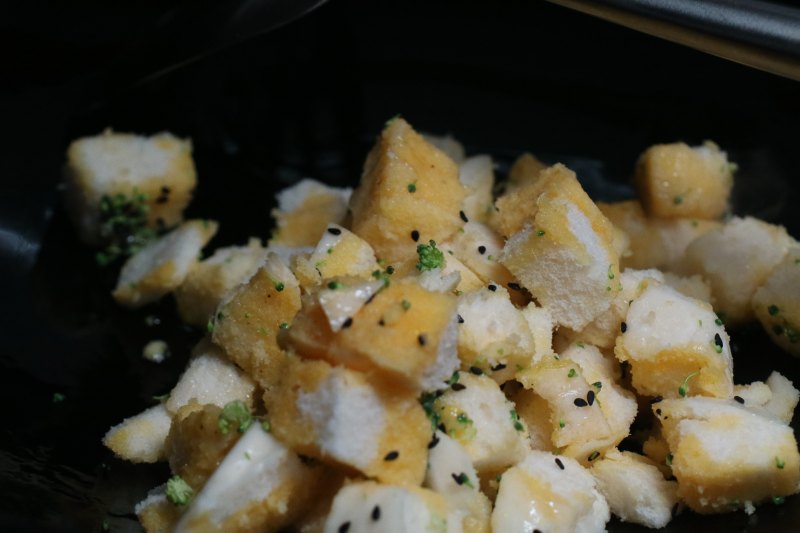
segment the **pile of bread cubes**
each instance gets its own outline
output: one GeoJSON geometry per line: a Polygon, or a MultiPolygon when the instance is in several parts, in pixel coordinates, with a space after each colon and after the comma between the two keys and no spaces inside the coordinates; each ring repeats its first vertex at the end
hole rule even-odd
{"type": "Polygon", "coordinates": [[[800,246],[782,227],[728,213],[735,168],[715,143],[692,147],[682,143],[651,146],[634,167],[638,200],[595,204],[566,165],[547,166],[528,153],[515,161],[504,184],[496,184],[491,156],[468,157],[455,139],[422,136],[400,117],[389,120],[366,159],[358,188],[340,190],[306,178],[278,194],[274,231],[266,246],[257,238],[198,259],[218,227],[212,220],[180,221],[196,183],[190,143],[167,134],[145,137],[110,132],[74,141],[68,152],[65,197],[84,240],[97,244],[102,198],[137,195],[147,206],[148,223],[162,232],[125,261],[113,296],[121,306],[136,308],[171,294],[183,321],[207,331],[168,398],[110,429],[103,442],[119,457],[135,462],[168,461],[174,477],[148,494],[135,510],[147,532],[180,531],[419,532],[602,532],[612,513],[624,521],[658,529],[687,507],[696,513],[753,512],[755,504],[779,502],[800,490],[800,455],[790,422],[800,393],[787,378],[774,371],[765,382],[734,384],[729,329],[757,319],[771,338],[789,354],[800,355],[800,246]]]}

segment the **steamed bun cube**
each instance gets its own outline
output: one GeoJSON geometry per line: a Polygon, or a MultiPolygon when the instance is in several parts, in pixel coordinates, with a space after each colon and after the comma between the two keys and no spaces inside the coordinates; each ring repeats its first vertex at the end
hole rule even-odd
{"type": "Polygon", "coordinates": [[[552,168],[548,170],[543,179],[539,181],[539,175],[547,167],[531,154],[527,153],[519,157],[513,164],[510,170],[504,193],[495,201],[495,208],[490,217],[489,224],[504,237],[508,237],[522,229],[525,224],[535,213],[537,196],[541,191],[542,185],[550,179],[561,180],[561,172],[553,173],[552,168]]]}
{"type": "Polygon", "coordinates": [[[316,244],[321,234],[329,224],[342,224],[347,214],[347,207],[352,191],[348,188],[335,188],[311,179],[304,179],[296,184],[279,192],[276,197],[278,206],[271,213],[276,222],[276,229],[270,241],[269,245],[302,246],[312,246],[316,244]]]}
{"type": "Polygon", "coordinates": [[[546,356],[550,356],[554,353],[552,348],[553,332],[555,327],[551,313],[547,308],[538,306],[532,302],[522,309],[522,313],[528,325],[529,330],[534,339],[535,350],[533,360],[535,362],[546,356]]]}
{"type": "Polygon", "coordinates": [[[177,383],[173,388],[165,404],[166,409],[173,415],[182,407],[194,401],[201,405],[212,404],[221,407],[234,400],[239,400],[248,405],[252,405],[255,386],[253,380],[227,359],[219,348],[215,346],[208,340],[203,340],[195,349],[195,357],[191,359],[177,383]]]}
{"type": "Polygon", "coordinates": [[[696,240],[706,234],[722,227],[722,223],[716,220],[686,219],[662,219],[652,218],[651,223],[657,231],[659,245],[663,254],[663,264],[654,266],[671,271],[681,271],[687,248],[696,240]]]}
{"type": "Polygon", "coordinates": [[[708,303],[685,296],[668,286],[650,283],[629,307],[625,322],[627,330],[616,339],[615,353],[618,359],[629,363],[633,386],[640,395],[674,398],[683,390],[683,395],[700,395],[730,398],[733,393],[733,367],[729,337],[708,303]]]}
{"type": "Polygon", "coordinates": [[[612,245],[613,227],[580,187],[574,173],[559,164],[542,172],[538,182],[544,182],[543,188],[535,200],[536,212],[533,220],[506,242],[501,261],[540,304],[548,308],[557,323],[578,331],[610,307],[614,295],[619,289],[619,259],[612,245]],[[562,176],[558,179],[544,180],[550,174],[562,176]]]}
{"type": "Polygon", "coordinates": [[[300,307],[300,288],[294,275],[277,255],[269,254],[267,260],[248,282],[235,289],[218,307],[213,324],[213,342],[222,348],[228,357],[265,389],[271,388],[279,380],[286,358],[277,342],[277,336],[283,324],[290,324],[300,307]]]}
{"type": "Polygon", "coordinates": [[[175,414],[165,445],[166,454],[172,473],[179,476],[196,491],[200,490],[231,448],[235,445],[240,436],[238,430],[221,431],[219,423],[223,408],[212,404],[204,405],[194,403],[183,408],[175,414]]]}
{"type": "Polygon", "coordinates": [[[772,397],[772,391],[766,383],[759,381],[755,381],[745,385],[734,385],[734,399],[750,407],[762,407],[769,402],[772,397]]]}
{"type": "Polygon", "coordinates": [[[218,226],[216,222],[195,220],[186,222],[169,233],[148,244],[128,259],[122,268],[113,296],[118,303],[127,307],[136,308],[156,300],[178,288],[184,281],[189,273],[197,264],[200,251],[216,232],[218,226]]]}
{"type": "Polygon", "coordinates": [[[267,253],[258,239],[251,239],[246,246],[236,246],[217,249],[212,256],[200,262],[188,274],[183,282],[175,292],[175,296],[178,312],[183,322],[196,326],[205,326],[226,294],[240,284],[248,281],[266,258],[267,253]]]}
{"type": "Polygon", "coordinates": [[[445,257],[445,264],[442,268],[442,274],[449,276],[458,273],[459,280],[455,290],[463,293],[473,291],[483,287],[484,283],[478,275],[452,254],[448,253],[445,257]]]}
{"type": "Polygon", "coordinates": [[[597,481],[597,487],[608,503],[612,513],[625,522],[630,522],[656,529],[666,526],[671,520],[673,507],[678,503],[676,482],[665,480],[660,470],[648,459],[635,453],[613,450],[592,466],[591,472],[597,481]]]}
{"type": "Polygon", "coordinates": [[[438,416],[447,433],[466,449],[476,469],[480,472],[495,470],[514,464],[521,459],[528,448],[527,435],[524,423],[520,421],[513,404],[506,399],[496,382],[484,375],[474,375],[464,372],[457,374],[458,380],[435,401],[433,409],[438,416]]]}
{"type": "Polygon", "coordinates": [[[324,528],[324,533],[424,533],[461,532],[460,524],[450,524],[448,505],[444,497],[428,489],[378,484],[373,482],[355,482],[344,486],[335,497],[324,528]]]}
{"type": "Polygon", "coordinates": [[[756,317],[772,340],[783,349],[795,356],[800,356],[800,247],[793,246],[782,261],[771,272],[762,286],[754,293],[751,304],[756,317]]]}
{"type": "Polygon", "coordinates": [[[389,262],[416,257],[416,244],[431,241],[442,242],[462,225],[459,215],[466,191],[459,181],[457,165],[444,153],[426,141],[402,118],[395,118],[387,123],[376,144],[367,157],[359,187],[354,191],[350,204],[352,215],[352,231],[372,245],[379,257],[389,262]]]}
{"type": "Polygon", "coordinates": [[[120,194],[130,199],[138,194],[144,195],[147,212],[148,226],[153,228],[174,226],[181,221],[183,211],[189,203],[196,184],[196,173],[191,154],[192,149],[190,140],[182,140],[168,133],[162,133],[149,137],[119,133],[108,130],[97,136],[86,137],[73,141],[68,150],[65,177],[67,208],[78,230],[82,240],[88,244],[99,244],[110,236],[101,234],[101,201],[104,196],[113,197],[120,194]]]}
{"type": "Polygon", "coordinates": [[[723,226],[698,238],[687,248],[683,266],[684,272],[699,274],[710,282],[715,303],[715,307],[727,323],[734,324],[749,320],[754,317],[751,301],[756,290],[766,282],[771,272],[785,257],[792,241],[783,227],[772,225],[751,217],[732,219],[723,226]]]}
{"type": "Polygon", "coordinates": [[[710,220],[720,218],[728,208],[728,200],[733,183],[733,171],[726,154],[714,142],[706,141],[702,146],[690,147],[684,143],[663,144],[651,146],[640,157],[636,166],[634,183],[646,211],[651,215],[664,218],[691,217],[710,220]]]}
{"type": "Polygon", "coordinates": [[[376,270],[380,269],[371,246],[366,241],[339,225],[333,224],[327,226],[314,250],[308,257],[298,256],[295,260],[295,272],[303,287],[305,288],[318,284],[327,279],[343,276],[350,276],[368,278],[376,270]]]}
{"type": "Polygon", "coordinates": [[[315,482],[315,470],[305,465],[296,455],[263,429],[260,424],[253,424],[230,450],[200,491],[193,499],[175,528],[175,532],[210,531],[250,531],[268,528],[276,530],[291,523],[313,499],[320,482],[315,482]]]}
{"type": "Polygon", "coordinates": [[[763,405],[764,409],[771,415],[787,424],[789,424],[793,417],[794,411],[800,399],[800,392],[794,387],[793,383],[784,376],[774,370],[768,378],[766,383],[769,387],[771,392],[771,397],[768,402],[763,405]]]}
{"type": "Polygon", "coordinates": [[[691,398],[665,400],[653,406],[670,449],[672,471],[678,482],[678,496],[693,510],[700,513],[713,513],[726,512],[740,505],[751,506],[768,499],[797,493],[800,482],[800,456],[792,429],[780,420],[767,416],[762,416],[732,400],[695,397],[691,398]]]}
{"type": "Polygon", "coordinates": [[[136,504],[134,511],[142,527],[146,533],[168,533],[172,532],[180,517],[181,509],[169,501],[166,496],[166,484],[163,484],[149,491],[145,499],[136,504]]]}
{"type": "Polygon", "coordinates": [[[555,456],[548,452],[530,451],[523,461],[503,473],[492,517],[492,530],[497,532],[528,531],[545,531],[555,533],[602,533],[610,517],[609,505],[596,487],[596,482],[590,473],[577,462],[569,457],[555,456]]]}
{"type": "Polygon", "coordinates": [[[530,365],[536,348],[534,338],[529,329],[528,324],[522,312],[511,303],[508,292],[502,287],[496,287],[493,292],[487,288],[460,296],[458,303],[458,313],[460,317],[458,329],[458,350],[460,359],[465,367],[473,366],[481,369],[500,383],[511,380],[518,367],[526,367],[530,365]]]}
{"type": "Polygon", "coordinates": [[[424,140],[434,146],[445,154],[457,164],[462,165],[465,161],[465,150],[463,145],[456,138],[449,134],[441,136],[429,134],[430,133],[421,133],[424,140]]]}
{"type": "Polygon", "coordinates": [[[280,387],[265,395],[265,402],[274,435],[298,452],[359,471],[382,482],[415,485],[419,485],[424,477],[427,458],[427,446],[431,436],[430,423],[414,394],[387,382],[371,383],[365,374],[340,367],[333,367],[322,361],[294,361],[287,369],[280,387]]]}
{"type": "Polygon", "coordinates": [[[488,220],[488,216],[493,210],[493,198],[494,176],[493,163],[491,157],[487,155],[479,155],[470,158],[460,163],[459,172],[459,179],[467,192],[462,209],[465,215],[469,221],[484,222],[488,220]]]}
{"type": "Polygon", "coordinates": [[[488,532],[491,509],[491,504],[488,499],[480,490],[479,478],[472,464],[471,458],[463,446],[443,432],[437,430],[429,446],[428,468],[424,485],[446,498],[451,510],[451,516],[457,514],[462,516],[462,527],[465,532],[488,532]]]}
{"type": "Polygon", "coordinates": [[[674,274],[666,271],[663,275],[663,282],[670,286],[686,296],[707,302],[713,304],[710,284],[700,276],[695,274],[687,277],[674,274]]]}
{"type": "Polygon", "coordinates": [[[163,404],[159,404],[123,421],[110,429],[103,438],[103,444],[111,450],[117,457],[136,463],[153,463],[165,458],[165,441],[169,433],[172,419],[163,404]]]}

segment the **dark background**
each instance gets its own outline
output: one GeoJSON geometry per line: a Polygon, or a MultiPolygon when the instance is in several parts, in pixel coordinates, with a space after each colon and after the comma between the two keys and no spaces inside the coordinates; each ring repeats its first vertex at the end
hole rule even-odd
{"type": "MultiPolygon", "coordinates": [[[[0,115],[6,134],[0,150],[0,276],[4,304],[0,311],[0,403],[5,414],[0,436],[0,531],[98,531],[105,518],[113,531],[136,531],[131,506],[169,474],[164,467],[129,466],[111,458],[99,443],[108,427],[156,402],[151,397],[169,391],[200,333],[176,325],[170,300],[135,313],[119,310],[107,296],[116,272],[95,267],[91,252],[78,245],[59,205],[57,188],[65,148],[74,137],[96,134],[106,127],[145,134],[168,130],[193,140],[200,185],[189,214],[220,219],[223,227],[212,245],[243,243],[249,235],[268,237],[274,191],[305,175],[340,185],[356,183],[366,150],[386,119],[401,112],[416,128],[435,133],[452,132],[472,153],[491,152],[503,165],[524,149],[554,159],[574,160],[582,180],[601,178],[607,185],[596,192],[617,196],[625,187],[636,157],[646,146],[657,142],[714,140],[740,164],[733,209],[784,224],[799,237],[797,152],[800,111],[799,84],[737,65],[542,2],[402,1],[377,2],[333,0],[302,19],[267,34],[251,38],[259,18],[249,17],[246,32],[233,14],[240,2],[80,2],[26,2],[9,9],[0,21],[0,115]],[[162,366],[141,360],[141,346],[153,337],[168,339],[175,356],[162,366]],[[157,316],[161,325],[145,326],[147,315],[157,316]],[[67,395],[63,403],[52,403],[54,391],[67,395]],[[173,70],[168,67],[192,57],[200,58],[173,70]]],[[[750,519],[742,513],[721,517],[679,516],[668,531],[784,531],[800,528],[796,496],[781,507],[765,505],[750,519]]],[[[800,381],[799,362],[776,350],[754,329],[738,337],[737,380],[764,379],[773,367],[800,381]]],[[[615,522],[611,531],[639,531],[615,522]]]]}

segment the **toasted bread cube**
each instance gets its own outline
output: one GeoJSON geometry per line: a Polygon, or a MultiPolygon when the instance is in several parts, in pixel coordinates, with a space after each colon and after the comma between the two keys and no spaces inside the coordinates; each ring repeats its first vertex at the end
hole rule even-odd
{"type": "Polygon", "coordinates": [[[277,255],[270,253],[266,262],[252,277],[248,282],[235,289],[218,307],[213,323],[212,341],[222,348],[229,358],[265,389],[270,389],[279,380],[286,361],[286,357],[277,342],[277,336],[284,324],[290,324],[300,307],[300,290],[297,280],[289,269],[277,255]]]}
{"type": "Polygon", "coordinates": [[[649,459],[634,453],[614,450],[607,453],[604,458],[593,465],[591,471],[597,481],[597,487],[608,503],[612,513],[625,522],[629,522],[656,529],[666,526],[671,520],[673,507],[678,503],[676,482],[665,480],[661,472],[649,459]]]}
{"type": "MultiPolygon", "coordinates": [[[[615,366],[612,361],[603,356],[596,347],[579,342],[567,348],[558,359],[552,358],[544,359],[529,369],[518,373],[517,378],[523,385],[545,400],[550,422],[550,441],[565,455],[571,457],[586,465],[594,461],[607,450],[617,445],[628,435],[637,410],[636,402],[632,394],[616,384],[613,375],[615,366]]],[[[539,404],[540,410],[546,406],[539,404]]]]}
{"type": "Polygon", "coordinates": [[[667,218],[695,218],[712,220],[720,218],[728,208],[728,200],[733,183],[733,167],[728,161],[726,153],[719,150],[719,146],[707,140],[702,146],[690,147],[684,143],[663,144],[651,146],[640,157],[636,166],[634,182],[645,210],[652,216],[667,218]]]}
{"type": "Polygon", "coordinates": [[[561,164],[550,167],[545,166],[530,154],[524,154],[516,160],[511,169],[505,192],[495,201],[495,210],[490,219],[491,226],[502,236],[507,238],[522,230],[524,226],[532,221],[538,209],[537,199],[546,188],[555,188],[563,190],[565,195],[569,196],[574,194],[574,189],[581,187],[576,180],[572,181],[570,177],[571,171],[561,164]]]}
{"type": "Polygon", "coordinates": [[[683,268],[685,272],[699,274],[710,282],[717,312],[730,324],[737,324],[754,318],[751,301],[756,290],[765,283],[769,275],[784,258],[792,241],[783,227],[775,226],[751,217],[737,218],[732,219],[722,227],[698,238],[687,248],[683,268]]]}
{"type": "Polygon", "coordinates": [[[578,331],[610,307],[614,294],[619,290],[619,259],[612,245],[613,227],[580,187],[573,173],[561,165],[557,165],[542,172],[536,184],[542,183],[542,190],[535,198],[536,212],[532,222],[508,239],[500,260],[524,286],[529,289],[538,302],[549,309],[557,323],[578,331]]]}
{"type": "Polygon", "coordinates": [[[466,160],[464,145],[450,134],[446,134],[442,136],[434,135],[427,133],[421,133],[424,140],[437,148],[444,153],[458,165],[462,165],[466,160]]]}
{"type": "Polygon", "coordinates": [[[373,482],[356,482],[344,486],[335,497],[331,511],[325,523],[324,533],[414,533],[438,533],[446,531],[460,532],[462,528],[450,524],[448,504],[444,497],[430,490],[417,487],[409,487],[377,484],[373,482]]]}
{"type": "Polygon", "coordinates": [[[278,529],[291,523],[311,501],[319,484],[314,478],[314,469],[304,465],[298,457],[263,429],[260,424],[253,424],[230,450],[200,491],[192,501],[175,528],[175,532],[206,531],[218,531],[245,532],[267,527],[278,529]]]}
{"type": "Polygon", "coordinates": [[[150,243],[128,259],[122,268],[113,296],[118,303],[127,307],[136,308],[150,303],[175,290],[183,283],[190,271],[197,264],[200,251],[216,232],[218,226],[216,222],[195,220],[186,222],[169,233],[150,243]]]}
{"type": "Polygon", "coordinates": [[[114,452],[118,457],[134,463],[153,463],[165,458],[165,448],[164,444],[170,429],[171,417],[163,404],[159,404],[123,421],[109,430],[103,438],[103,444],[114,452]]]}
{"type": "Polygon", "coordinates": [[[165,403],[166,408],[170,414],[176,414],[180,408],[194,401],[201,405],[212,404],[221,407],[234,400],[240,400],[248,405],[252,405],[255,385],[254,381],[227,359],[219,348],[206,339],[202,341],[194,350],[195,356],[190,361],[165,403]]]}
{"type": "Polygon", "coordinates": [[[342,224],[347,216],[347,208],[353,189],[330,187],[313,179],[304,179],[296,184],[279,192],[276,197],[278,205],[271,213],[276,223],[276,228],[269,242],[270,245],[301,246],[314,246],[318,241],[320,236],[329,224],[342,224]]]}
{"type": "Polygon", "coordinates": [[[506,267],[498,261],[502,253],[504,244],[503,239],[488,226],[475,221],[471,221],[464,224],[462,230],[454,234],[451,239],[442,244],[442,249],[447,251],[446,260],[451,258],[450,252],[474,272],[485,283],[495,282],[506,286],[515,280],[506,267]]]}
{"type": "Polygon", "coordinates": [[[494,286],[495,290],[484,289],[463,295],[459,298],[458,305],[459,324],[458,345],[458,352],[464,368],[473,367],[479,368],[501,384],[513,378],[518,368],[530,366],[536,350],[535,341],[524,315],[511,302],[508,292],[501,286],[494,286]]]}
{"type": "Polygon", "coordinates": [[[792,429],[781,421],[769,416],[762,416],[732,400],[695,397],[691,398],[665,400],[652,407],[661,422],[662,431],[669,444],[672,470],[678,482],[678,495],[692,510],[704,514],[726,512],[741,505],[748,507],[768,499],[797,493],[800,486],[800,456],[792,429]]]}
{"type": "Polygon", "coordinates": [[[721,322],[706,302],[685,296],[668,286],[650,283],[629,307],[626,318],[626,331],[617,338],[615,353],[618,359],[629,363],[633,386],[639,394],[672,398],[682,395],[702,395],[723,398],[731,398],[733,393],[733,361],[731,355],[729,338],[721,322]]]}
{"type": "Polygon", "coordinates": [[[196,326],[205,326],[214,313],[218,305],[225,295],[240,284],[250,279],[266,258],[267,253],[258,239],[251,238],[246,246],[236,246],[216,249],[212,256],[199,262],[188,274],[183,282],[175,292],[175,296],[178,312],[183,322],[196,326]]]}
{"type": "Polygon", "coordinates": [[[800,398],[800,392],[794,386],[791,381],[774,370],[770,375],[766,383],[769,387],[772,393],[770,400],[763,407],[768,413],[787,424],[791,422],[796,407],[800,398]]]}
{"type": "Polygon", "coordinates": [[[181,140],[168,133],[162,133],[149,137],[119,133],[107,130],[98,136],[86,137],[73,141],[68,150],[65,177],[67,208],[82,240],[88,244],[100,244],[109,237],[101,232],[101,198],[122,195],[131,198],[138,194],[144,195],[149,228],[171,227],[181,222],[183,211],[190,202],[196,183],[196,173],[191,154],[192,149],[190,140],[181,140]]]}
{"type": "Polygon", "coordinates": [[[416,244],[431,241],[442,242],[462,225],[459,215],[466,192],[459,181],[457,165],[444,153],[426,141],[403,119],[395,118],[388,122],[365,163],[360,185],[354,192],[350,202],[353,232],[371,244],[380,258],[390,262],[416,257],[416,244]]]}
{"type": "MultiPolygon", "coordinates": [[[[458,368],[456,299],[453,295],[428,291],[410,279],[393,282],[374,296],[368,305],[364,305],[354,314],[343,322],[339,331],[335,331],[322,303],[326,299],[333,299],[336,295],[324,290],[303,299],[303,308],[287,333],[285,343],[306,357],[323,359],[355,369],[376,372],[415,390],[434,390],[440,388],[448,377],[458,368]]],[[[346,292],[341,299],[350,300],[346,292]]],[[[334,288],[333,293],[342,289],[334,288]]]]}
{"type": "Polygon", "coordinates": [[[166,484],[163,484],[149,491],[145,499],[135,505],[134,511],[142,526],[146,533],[169,533],[173,531],[176,524],[180,517],[181,509],[169,501],[166,496],[166,484]]]}
{"type": "Polygon", "coordinates": [[[424,485],[445,497],[451,510],[451,518],[456,514],[462,516],[462,530],[470,533],[489,532],[489,524],[491,512],[491,504],[487,497],[480,491],[479,479],[469,455],[462,445],[444,433],[437,430],[429,446],[430,450],[428,461],[429,466],[424,485]]]}
{"type": "Polygon", "coordinates": [[[457,375],[459,380],[434,401],[434,408],[446,430],[447,434],[456,440],[467,450],[477,471],[482,473],[499,469],[513,464],[520,460],[528,448],[527,435],[524,423],[520,421],[513,404],[506,399],[496,382],[485,376],[462,372],[457,375]]]}
{"type": "Polygon", "coordinates": [[[366,278],[370,277],[373,272],[380,269],[371,246],[364,240],[343,227],[335,224],[330,224],[325,229],[313,252],[308,257],[299,256],[295,259],[294,270],[301,284],[305,289],[320,283],[324,280],[342,276],[350,276],[366,278]]]}
{"type": "Polygon", "coordinates": [[[505,185],[505,192],[507,193],[523,187],[528,184],[536,181],[541,171],[548,167],[538,159],[535,155],[526,152],[521,155],[515,160],[510,169],[507,181],[505,185]]]}
{"type": "Polygon", "coordinates": [[[467,194],[463,203],[463,211],[468,221],[486,222],[493,211],[493,189],[495,181],[492,158],[488,155],[479,155],[471,157],[460,163],[459,172],[459,180],[466,190],[467,194]]]}
{"type": "Polygon", "coordinates": [[[295,360],[287,369],[280,387],[264,396],[273,431],[278,438],[300,453],[357,470],[382,482],[415,485],[419,485],[424,478],[427,458],[427,445],[431,438],[430,424],[414,393],[387,382],[371,383],[363,373],[339,367],[333,367],[322,361],[305,361],[295,360]]]}
{"type": "Polygon", "coordinates": [[[596,481],[586,469],[569,457],[555,456],[548,452],[530,451],[522,462],[503,473],[492,517],[492,530],[496,532],[531,531],[590,533],[604,531],[610,516],[608,504],[596,487],[596,481]]]}
{"type": "Polygon", "coordinates": [[[751,305],[756,317],[772,340],[783,349],[792,355],[800,356],[800,247],[793,246],[782,261],[771,272],[764,283],[753,295],[751,305]]]}

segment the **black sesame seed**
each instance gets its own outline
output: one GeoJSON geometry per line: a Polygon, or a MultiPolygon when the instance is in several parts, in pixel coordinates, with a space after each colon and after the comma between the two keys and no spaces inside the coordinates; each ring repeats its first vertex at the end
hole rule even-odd
{"type": "Polygon", "coordinates": [[[159,195],[161,196],[157,197],[156,202],[158,204],[163,204],[168,202],[169,200],[169,198],[168,197],[164,195],[159,195]]]}
{"type": "Polygon", "coordinates": [[[535,533],[544,533],[541,530],[537,529],[536,529],[532,532],[535,533]]]}
{"type": "Polygon", "coordinates": [[[170,187],[166,186],[162,186],[161,189],[161,193],[164,194],[169,194],[171,191],[170,187]]]}
{"type": "Polygon", "coordinates": [[[459,486],[464,484],[468,479],[468,477],[464,472],[457,474],[453,473],[451,475],[454,480],[459,486]]]}
{"type": "Polygon", "coordinates": [[[415,230],[414,229],[411,233],[411,239],[415,242],[417,242],[419,240],[420,236],[419,231],[415,230]]]}
{"type": "Polygon", "coordinates": [[[469,221],[466,215],[463,210],[459,212],[459,215],[460,217],[465,223],[469,221]]]}
{"type": "Polygon", "coordinates": [[[491,366],[492,371],[499,371],[504,369],[508,366],[507,365],[503,363],[499,363],[492,367],[491,366]]]}
{"type": "Polygon", "coordinates": [[[734,400],[739,403],[742,404],[746,403],[745,402],[745,400],[741,397],[737,395],[738,396],[734,396],[734,400]]]}
{"type": "Polygon", "coordinates": [[[399,452],[395,450],[393,450],[386,454],[384,458],[384,461],[392,461],[396,460],[399,456],[399,452]]]}
{"type": "Polygon", "coordinates": [[[714,342],[717,347],[721,349],[723,346],[723,342],[721,336],[720,337],[719,333],[716,333],[714,338],[714,342]]]}
{"type": "Polygon", "coordinates": [[[483,374],[483,370],[480,368],[475,366],[471,366],[469,369],[470,372],[475,375],[481,375],[483,374]]]}
{"type": "Polygon", "coordinates": [[[330,227],[327,229],[328,233],[329,233],[333,235],[339,235],[341,234],[341,230],[339,228],[331,227],[330,227]]]}
{"type": "Polygon", "coordinates": [[[454,383],[451,385],[451,389],[454,391],[462,391],[462,390],[466,389],[466,386],[464,384],[460,383],[454,383]]]}
{"type": "Polygon", "coordinates": [[[448,432],[447,431],[445,425],[442,423],[440,423],[437,427],[437,429],[444,433],[448,432]]]}
{"type": "Polygon", "coordinates": [[[371,515],[371,517],[373,521],[377,521],[380,519],[381,513],[380,507],[376,505],[373,509],[371,515]]]}
{"type": "Polygon", "coordinates": [[[585,407],[588,405],[587,401],[582,398],[575,398],[573,402],[575,406],[580,407],[585,407]]]}
{"type": "Polygon", "coordinates": [[[339,533],[346,533],[350,528],[351,523],[349,521],[342,524],[341,524],[338,530],[339,533]]]}
{"type": "Polygon", "coordinates": [[[657,396],[651,400],[650,403],[652,405],[660,402],[663,401],[663,397],[661,396],[657,396]]]}
{"type": "Polygon", "coordinates": [[[428,445],[428,449],[432,449],[437,446],[440,441],[440,440],[437,435],[434,434],[431,440],[428,445]]]}
{"type": "Polygon", "coordinates": [[[486,247],[482,245],[481,244],[478,248],[478,250],[479,254],[483,255],[486,251],[486,247]]]}
{"type": "Polygon", "coordinates": [[[593,404],[595,400],[595,395],[594,391],[590,390],[589,390],[587,394],[587,402],[589,406],[593,405],[593,404]]]}
{"type": "Polygon", "coordinates": [[[521,290],[521,286],[517,283],[511,282],[507,284],[508,288],[512,289],[513,290],[519,291],[521,290]]]}
{"type": "Polygon", "coordinates": [[[655,414],[658,416],[661,416],[662,412],[660,408],[658,408],[655,410],[655,414]]]}
{"type": "Polygon", "coordinates": [[[344,322],[342,325],[342,329],[344,329],[348,328],[352,325],[353,321],[352,317],[348,317],[344,322]]]}
{"type": "Polygon", "coordinates": [[[386,273],[390,275],[391,275],[395,272],[395,268],[391,265],[390,265],[386,267],[386,273]]]}
{"type": "Polygon", "coordinates": [[[627,329],[627,325],[626,322],[623,321],[620,326],[620,329],[622,333],[625,333],[627,329]]]}
{"type": "Polygon", "coordinates": [[[383,318],[382,318],[378,320],[378,325],[382,327],[385,325],[385,322],[383,318]]]}
{"type": "Polygon", "coordinates": [[[459,324],[464,323],[464,321],[463,317],[459,314],[458,313],[457,318],[459,324]]]}
{"type": "Polygon", "coordinates": [[[370,304],[374,299],[377,295],[377,293],[375,294],[373,294],[366,300],[365,305],[370,304]]]}
{"type": "Polygon", "coordinates": [[[427,339],[425,334],[419,334],[417,338],[418,344],[421,346],[425,346],[427,343],[427,339]]]}
{"type": "Polygon", "coordinates": [[[564,471],[565,467],[562,461],[557,457],[555,458],[555,462],[562,471],[563,469],[564,471]]]}
{"type": "Polygon", "coordinates": [[[496,291],[497,287],[495,286],[497,285],[491,284],[486,287],[491,291],[493,292],[496,291]]]}

